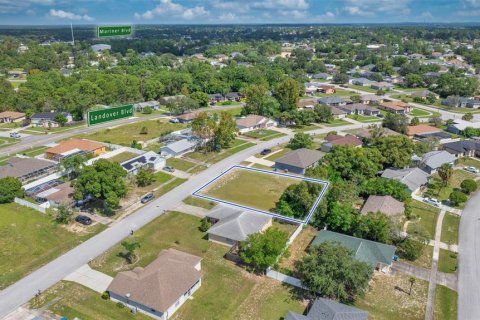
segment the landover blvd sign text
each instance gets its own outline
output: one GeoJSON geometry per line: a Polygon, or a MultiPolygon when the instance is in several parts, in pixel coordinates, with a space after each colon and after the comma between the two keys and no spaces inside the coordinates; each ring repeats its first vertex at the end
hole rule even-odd
{"type": "Polygon", "coordinates": [[[103,109],[88,111],[87,116],[87,120],[88,126],[94,125],[107,122],[124,118],[132,117],[134,114],[134,108],[132,104],[114,107],[103,109]]]}

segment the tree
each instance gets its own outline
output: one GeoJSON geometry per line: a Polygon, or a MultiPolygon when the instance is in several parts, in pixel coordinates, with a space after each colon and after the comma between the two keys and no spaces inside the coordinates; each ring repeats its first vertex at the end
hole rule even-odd
{"type": "Polygon", "coordinates": [[[390,129],[399,133],[406,134],[407,132],[407,128],[409,123],[408,119],[405,115],[401,114],[387,113],[387,114],[383,120],[383,124],[382,122],[383,127],[386,127],[390,129]]]}
{"type": "Polygon", "coordinates": [[[462,116],[462,120],[469,121],[473,120],[473,114],[469,112],[467,113],[462,116]]]}
{"type": "Polygon", "coordinates": [[[448,183],[450,179],[453,174],[453,169],[451,165],[447,163],[445,163],[441,165],[437,172],[442,182],[443,186],[447,186],[448,183]]]}
{"type": "Polygon", "coordinates": [[[264,116],[269,117],[273,116],[279,112],[280,105],[276,99],[267,95],[267,88],[263,85],[250,85],[245,89],[244,93],[246,96],[246,102],[244,107],[242,110],[242,115],[247,115],[251,114],[260,115],[264,116]]]}
{"type": "Polygon", "coordinates": [[[410,122],[411,127],[412,126],[415,126],[420,124],[420,121],[418,117],[413,117],[410,122]]]}
{"type": "Polygon", "coordinates": [[[55,215],[55,221],[60,224],[67,224],[71,222],[73,217],[73,213],[71,209],[65,206],[62,205],[58,207],[56,212],[55,215]]]}
{"type": "Polygon", "coordinates": [[[463,130],[462,134],[467,138],[474,137],[480,135],[480,130],[479,128],[467,127],[463,130]]]}
{"type": "Polygon", "coordinates": [[[137,172],[136,177],[135,176],[137,186],[142,187],[143,187],[147,186],[151,184],[155,181],[155,177],[152,171],[148,169],[144,168],[140,168],[137,172]]]}
{"type": "Polygon", "coordinates": [[[204,92],[198,91],[197,91],[190,94],[190,98],[197,102],[200,108],[208,107],[209,99],[208,94],[204,92]]]}
{"type": "Polygon", "coordinates": [[[462,192],[458,191],[454,191],[450,194],[449,198],[450,202],[455,206],[459,206],[458,205],[467,201],[468,201],[468,199],[467,195],[462,192]]]}
{"type": "Polygon", "coordinates": [[[332,121],[334,118],[334,116],[331,110],[331,107],[330,107],[326,105],[317,104],[314,108],[314,111],[316,115],[316,121],[326,123],[332,121]]]}
{"type": "Polygon", "coordinates": [[[302,181],[301,183],[297,184],[293,184],[286,188],[282,194],[277,204],[277,211],[283,215],[295,218],[304,218],[307,212],[309,212],[313,204],[321,191],[321,187],[319,184],[302,181]]]}
{"type": "Polygon", "coordinates": [[[142,144],[137,141],[138,140],[133,140],[131,144],[131,148],[133,148],[141,150],[142,148],[142,144]]]}
{"type": "Polygon", "coordinates": [[[9,176],[0,179],[0,203],[8,203],[13,202],[15,197],[19,197],[20,198],[24,196],[24,189],[22,188],[22,184],[20,180],[14,177],[9,176]]]}
{"type": "Polygon", "coordinates": [[[372,146],[377,149],[381,153],[384,158],[384,165],[387,167],[402,168],[407,167],[410,163],[410,159],[413,153],[414,149],[414,144],[411,139],[407,137],[402,135],[396,136],[387,136],[378,138],[374,141],[372,146]]]}
{"type": "Polygon", "coordinates": [[[475,180],[471,179],[464,179],[460,185],[461,188],[464,193],[469,194],[476,191],[477,189],[477,184],[475,180]]]}
{"type": "Polygon", "coordinates": [[[194,110],[199,108],[199,104],[194,100],[188,97],[183,96],[179,96],[169,100],[166,104],[167,109],[172,113],[176,114],[180,114],[184,113],[188,111],[194,110]]]}
{"type": "Polygon", "coordinates": [[[195,119],[191,122],[191,127],[194,134],[202,139],[206,140],[210,140],[214,137],[215,133],[216,124],[214,119],[205,112],[200,112],[195,119]]]}
{"type": "Polygon", "coordinates": [[[211,224],[206,217],[202,219],[201,218],[201,223],[199,229],[202,232],[206,232],[209,228],[210,230],[211,224]]]}
{"type": "Polygon", "coordinates": [[[148,106],[147,106],[143,108],[142,111],[143,114],[152,114],[153,112],[152,108],[148,106]]]}
{"type": "Polygon", "coordinates": [[[126,250],[126,253],[124,253],[124,256],[128,263],[131,264],[136,256],[136,252],[135,254],[136,249],[140,247],[140,245],[138,242],[132,241],[126,241],[126,240],[121,242],[122,247],[126,250]]]}
{"type": "Polygon", "coordinates": [[[286,232],[274,227],[270,227],[265,232],[252,234],[248,236],[247,240],[241,242],[240,247],[240,256],[245,263],[250,264],[254,264],[258,269],[264,270],[276,263],[278,258],[285,248],[288,239],[288,235],[286,232]]]}
{"type": "Polygon", "coordinates": [[[435,116],[437,117],[433,117],[429,119],[429,122],[435,126],[436,127],[441,127],[443,123],[443,121],[440,116],[435,116]]]}
{"type": "Polygon", "coordinates": [[[220,119],[215,129],[214,134],[215,137],[214,140],[215,147],[227,148],[231,146],[235,139],[238,130],[234,119],[230,113],[224,111],[220,113],[220,119]]]}
{"type": "Polygon", "coordinates": [[[302,285],[308,288],[315,296],[319,295],[325,297],[338,300],[343,303],[351,303],[355,301],[356,296],[364,292],[368,286],[369,281],[373,271],[371,266],[366,263],[353,258],[353,252],[337,242],[325,242],[311,247],[308,253],[298,264],[297,269],[302,285]]]}
{"type": "Polygon", "coordinates": [[[84,167],[81,171],[77,179],[73,183],[75,190],[74,197],[78,200],[83,199],[90,195],[97,199],[102,200],[105,206],[105,209],[110,210],[118,207],[120,198],[124,197],[127,193],[127,188],[124,179],[127,173],[118,163],[111,162],[105,159],[100,159],[93,164],[94,165],[84,167]]]}
{"type": "Polygon", "coordinates": [[[68,157],[64,158],[60,161],[60,165],[70,178],[76,178],[80,172],[84,164],[87,160],[87,158],[83,155],[78,154],[68,157]]]}
{"type": "Polygon", "coordinates": [[[408,237],[400,241],[396,246],[397,246],[398,253],[401,257],[406,259],[410,261],[415,261],[421,254],[426,245],[426,244],[420,242],[415,240],[408,237]]]}
{"type": "Polygon", "coordinates": [[[308,148],[308,149],[312,148],[313,144],[313,137],[308,134],[300,132],[299,132],[294,135],[294,136],[290,141],[287,147],[294,150],[302,148],[308,148]]]}
{"type": "Polygon", "coordinates": [[[66,124],[67,120],[67,119],[64,114],[59,114],[55,116],[54,120],[62,127],[66,124]]]}
{"type": "Polygon", "coordinates": [[[348,82],[349,78],[347,74],[343,73],[337,73],[333,76],[332,81],[335,84],[344,84],[348,82]]]}
{"type": "Polygon", "coordinates": [[[368,213],[365,215],[359,215],[356,223],[354,226],[354,230],[353,235],[357,237],[383,243],[388,243],[390,240],[392,229],[392,225],[390,219],[385,215],[379,212],[375,213],[368,213]]]}
{"type": "Polygon", "coordinates": [[[389,195],[400,201],[404,201],[411,197],[407,186],[403,183],[397,180],[390,179],[381,177],[376,177],[366,181],[361,185],[360,194],[366,197],[370,195],[380,195],[384,196],[389,195]]]}
{"type": "Polygon", "coordinates": [[[412,290],[413,286],[416,281],[416,278],[415,277],[411,277],[409,278],[410,286],[409,295],[411,295],[412,290]]]}
{"type": "Polygon", "coordinates": [[[298,83],[293,79],[286,79],[279,84],[276,89],[275,93],[275,97],[280,105],[280,111],[287,111],[296,110],[300,94],[300,89],[298,83]]]}

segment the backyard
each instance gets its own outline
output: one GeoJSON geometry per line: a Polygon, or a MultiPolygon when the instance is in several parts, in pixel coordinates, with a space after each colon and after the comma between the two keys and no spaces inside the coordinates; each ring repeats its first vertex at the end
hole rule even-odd
{"type": "Polygon", "coordinates": [[[125,161],[133,158],[137,156],[138,156],[138,154],[131,152],[126,151],[109,158],[107,159],[112,162],[121,163],[125,161]]]}
{"type": "Polygon", "coordinates": [[[2,204],[0,207],[1,212],[0,217],[0,255],[2,259],[0,266],[0,289],[2,289],[43,265],[57,257],[61,254],[83,242],[104,229],[103,225],[93,225],[87,228],[78,226],[80,231],[75,233],[67,230],[66,228],[53,222],[51,217],[40,213],[31,209],[14,204],[2,204]]]}

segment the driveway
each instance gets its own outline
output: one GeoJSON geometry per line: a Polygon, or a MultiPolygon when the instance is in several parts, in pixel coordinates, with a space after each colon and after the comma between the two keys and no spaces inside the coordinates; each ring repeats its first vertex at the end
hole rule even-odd
{"type": "Polygon", "coordinates": [[[75,271],[64,278],[63,280],[75,282],[93,290],[99,293],[104,293],[114,278],[98,271],[91,269],[87,263],[75,271]]]}

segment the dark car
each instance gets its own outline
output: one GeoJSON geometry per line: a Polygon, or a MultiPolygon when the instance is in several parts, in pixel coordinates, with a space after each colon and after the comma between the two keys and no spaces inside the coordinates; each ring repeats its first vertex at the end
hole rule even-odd
{"type": "Polygon", "coordinates": [[[141,203],[146,203],[152,200],[154,197],[153,193],[150,193],[141,198],[141,203]]]}
{"type": "Polygon", "coordinates": [[[273,151],[270,149],[265,149],[263,150],[262,150],[260,154],[263,155],[267,155],[273,151]]]}
{"type": "Polygon", "coordinates": [[[75,221],[80,223],[84,225],[90,225],[92,222],[91,218],[87,216],[83,215],[78,215],[75,219],[75,221]]]}
{"type": "Polygon", "coordinates": [[[171,166],[165,166],[163,169],[164,171],[171,172],[171,173],[175,171],[175,168],[171,166]]]}

